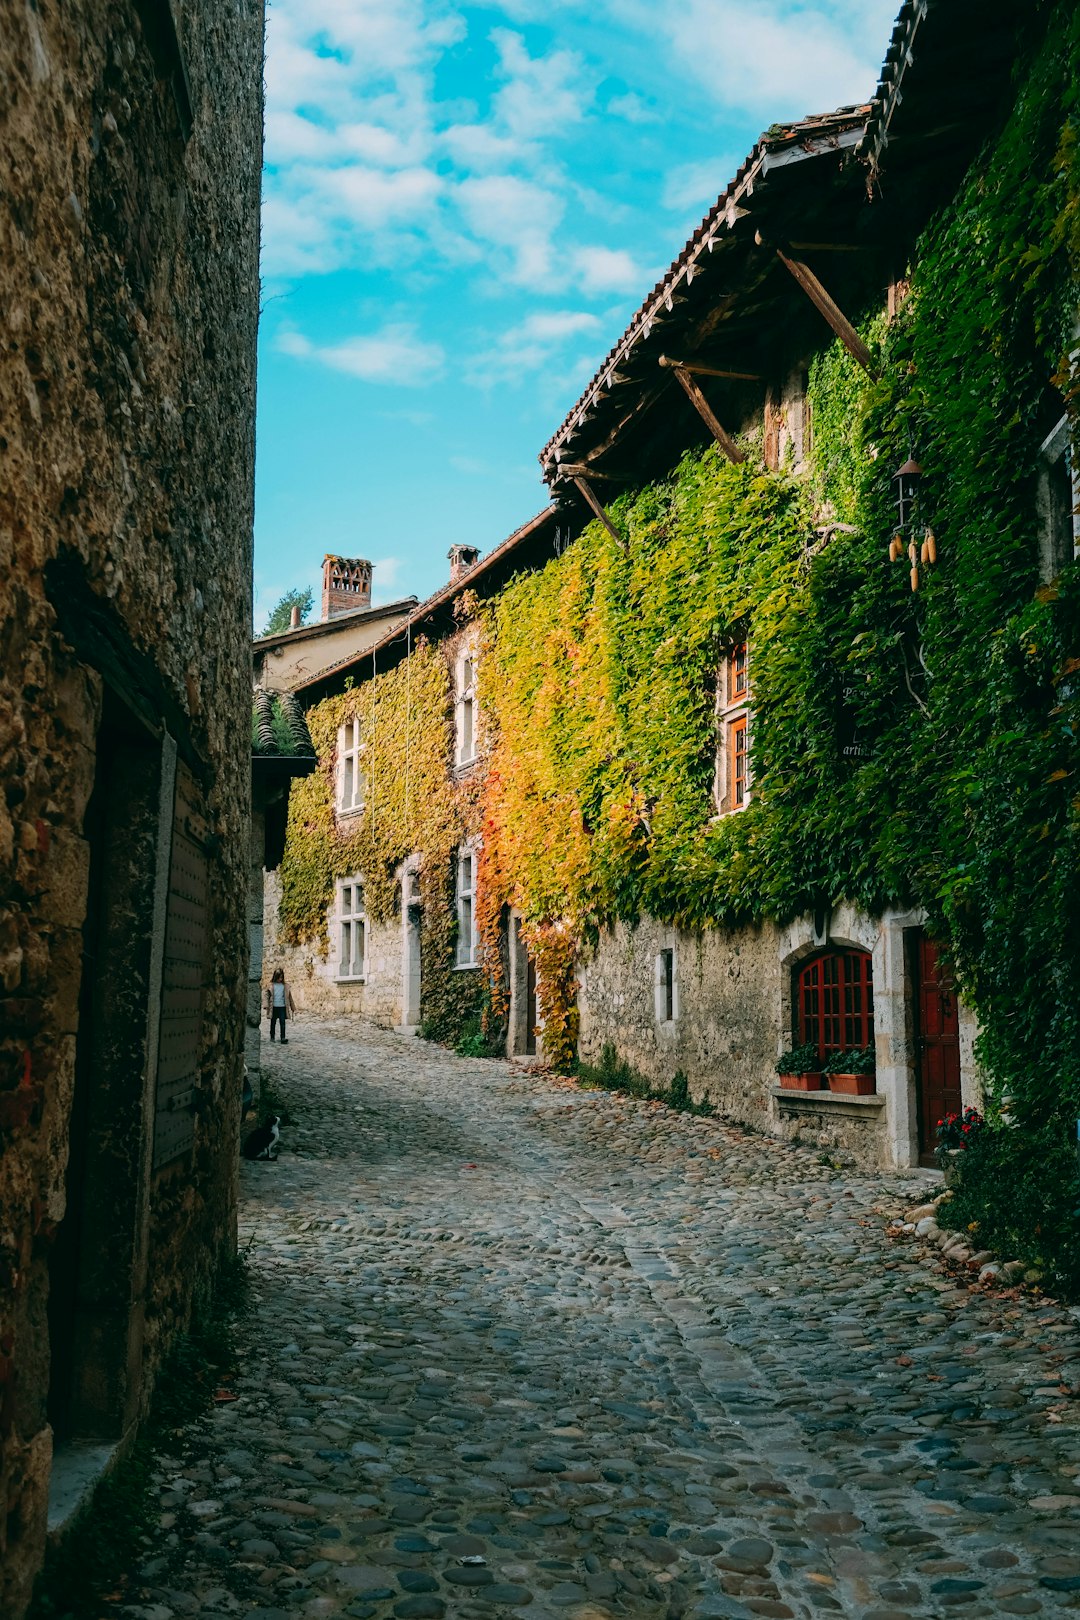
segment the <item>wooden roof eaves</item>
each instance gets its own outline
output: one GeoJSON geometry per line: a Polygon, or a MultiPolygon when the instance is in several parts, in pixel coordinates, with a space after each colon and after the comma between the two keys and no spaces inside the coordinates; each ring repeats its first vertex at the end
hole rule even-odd
{"type": "Polygon", "coordinates": [[[389,616],[399,612],[411,612],[417,604],[417,597],[410,595],[389,603],[355,609],[280,632],[268,636],[254,637],[252,644],[254,653],[258,654],[271,651],[280,646],[289,646],[296,642],[310,639],[354,625],[389,616]]]}
{"type": "Polygon", "coordinates": [[[1013,70],[1021,56],[1020,43],[1049,13],[1049,7],[1016,4],[1016,0],[904,0],[895,24],[863,138],[855,155],[866,166],[870,193],[879,189],[889,153],[892,167],[907,176],[912,136],[920,150],[939,148],[942,157],[964,165],[1003,111],[1013,70]],[[970,72],[975,39],[978,43],[978,73],[970,72]],[[902,140],[903,157],[896,155],[902,140]]]}
{"type": "Polygon", "coordinates": [[[896,19],[877,88],[870,104],[870,113],[864,133],[856,148],[856,156],[866,162],[873,176],[877,169],[881,154],[888,142],[891,119],[902,98],[901,86],[904,76],[914,59],[913,47],[916,35],[929,10],[929,0],[905,0],[896,19]]]}
{"type": "Polygon", "coordinates": [[[755,188],[772,171],[825,154],[856,149],[864,135],[868,104],[801,121],[779,136],[763,136],[666,274],[646,299],[577,402],[538,456],[547,476],[559,447],[580,427],[614,384],[625,380],[616,376],[627,364],[641,338],[649,336],[654,325],[672,313],[681,282],[688,288],[697,274],[704,269],[712,252],[750,211],[745,205],[753,196],[755,188]]]}

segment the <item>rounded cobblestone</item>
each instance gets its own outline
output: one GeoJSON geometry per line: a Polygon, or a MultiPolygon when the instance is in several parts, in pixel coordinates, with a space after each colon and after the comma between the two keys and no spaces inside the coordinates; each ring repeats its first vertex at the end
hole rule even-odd
{"type": "Polygon", "coordinates": [[[197,1620],[347,1615],[359,1620],[471,1620],[500,1613],[591,1620],[847,1615],[884,1620],[1080,1611],[1080,1404],[1072,1397],[1080,1372],[1076,1318],[1055,1304],[977,1280],[980,1254],[960,1276],[934,1245],[927,1177],[856,1173],[810,1150],[496,1061],[470,1060],[368,1026],[302,1020],[265,1064],[297,1123],[285,1128],[279,1162],[242,1165],[241,1242],[251,1240],[256,1306],[240,1327],[242,1363],[232,1391],[158,1468],[162,1533],[132,1592],[130,1613],[193,1614],[197,1620]]]}

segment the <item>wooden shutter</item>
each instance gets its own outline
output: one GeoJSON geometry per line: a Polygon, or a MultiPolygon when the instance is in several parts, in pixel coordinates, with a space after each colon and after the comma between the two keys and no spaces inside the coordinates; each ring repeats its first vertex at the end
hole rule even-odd
{"type": "Polygon", "coordinates": [[[166,916],[154,1138],[154,1169],[188,1152],[194,1144],[195,1102],[201,1056],[205,994],[209,975],[209,879],[206,846],[208,828],[202,808],[202,792],[188,768],[178,762],[166,916]]]}

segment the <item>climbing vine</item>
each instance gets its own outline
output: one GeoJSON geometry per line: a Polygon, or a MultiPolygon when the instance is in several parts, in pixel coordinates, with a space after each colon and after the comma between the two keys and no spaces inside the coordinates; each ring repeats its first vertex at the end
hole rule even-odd
{"type": "Polygon", "coordinates": [[[450,668],[447,649],[420,643],[401,666],[318,704],[308,714],[309,729],[321,763],[314,775],[293,784],[290,800],[289,831],[281,871],[280,920],[285,943],[314,945],[324,956],[329,949],[327,922],[338,878],[363,874],[367,917],[375,924],[389,921],[402,903],[395,872],[414,851],[420,854],[422,925],[421,1015],[424,1028],[442,1038],[456,1039],[467,1019],[478,1011],[484,992],[479,973],[456,973],[453,966],[457,932],[454,865],[458,847],[478,829],[476,788],[455,784],[447,769],[451,746],[450,668]],[[366,780],[363,810],[346,818],[334,814],[338,733],[345,721],[357,718],[361,721],[362,767],[366,780]]]}
{"type": "MultiPolygon", "coordinates": [[[[712,449],[686,458],[670,478],[611,507],[624,547],[593,524],[564,556],[513,585],[490,610],[488,685],[496,739],[484,815],[491,877],[538,943],[556,918],[576,944],[614,920],[651,916],[687,927],[785,917],[846,898],[873,912],[889,904],[920,904],[949,949],[984,1030],[980,1053],[991,1083],[1023,1097],[1033,1118],[1080,1110],[1080,823],[1076,751],[1080,714],[1080,583],[1075,566],[1039,589],[1039,443],[1077,391],[1066,355],[1080,298],[1080,170],[1076,129],[1080,23],[1062,7],[1025,74],[1012,119],[917,247],[907,299],[893,323],[872,311],[863,329],[880,371],[869,381],[836,345],[812,367],[813,471],[802,483],[765,473],[757,457],[733,468],[712,449]],[[715,673],[727,642],[748,628],[751,648],[754,793],[747,811],[717,820],[712,813],[715,673]],[[896,517],[892,473],[913,451],[925,468],[920,517],[934,526],[942,556],[911,592],[908,568],[885,560],[896,517]]],[[[563,971],[548,988],[547,1018],[566,1019],[574,981],[563,971]]]]}
{"type": "Polygon", "coordinates": [[[1080,759],[1080,568],[1068,565],[1054,582],[1039,587],[1039,444],[1077,392],[1067,356],[1080,297],[1080,16],[1059,5],[1005,128],[974,164],[955,201],[932,221],[913,258],[909,294],[892,322],[870,310],[862,329],[878,365],[872,381],[836,345],[812,365],[810,476],[767,472],[757,444],[737,467],[711,449],[688,455],[667,479],[617,500],[610,512],[623,544],[596,523],[542,570],[517,578],[494,601],[467,604],[482,637],[479,698],[488,734],[487,768],[472,787],[451,781],[449,666],[436,649],[412,654],[412,724],[403,719],[408,665],[325,704],[310,718],[323,770],[295,793],[282,905],[299,939],[321,928],[335,874],[364,869],[374,915],[388,914],[394,865],[414,848],[424,852],[425,1023],[445,1037],[461,1027],[466,993],[453,988],[452,856],[462,837],[482,833],[477,913],[488,976],[482,1010],[474,975],[461,975],[492,1039],[506,1026],[506,917],[514,906],[539,969],[546,1046],[558,1063],[573,1055],[575,956],[605,925],[646,915],[689,928],[778,920],[848,900],[873,913],[889,905],[920,904],[949,950],[983,1027],[981,1054],[992,1088],[1008,1088],[1035,1120],[1080,1109],[1080,759]],[[726,648],[749,636],[753,715],[751,804],[741,813],[717,818],[713,801],[716,679],[726,648]],[[335,728],[356,703],[372,704],[383,752],[374,761],[371,825],[347,834],[332,824],[330,772],[335,728]],[[893,472],[913,452],[924,468],[919,519],[933,526],[941,555],[911,592],[908,568],[886,560],[895,518],[893,472]],[[413,797],[401,779],[401,739],[408,733],[413,797]]]}
{"type": "MultiPolygon", "coordinates": [[[[905,710],[906,741],[885,727],[876,753],[887,770],[889,826],[876,851],[889,888],[908,886],[950,948],[982,1027],[980,1054],[992,1085],[1011,1091],[1032,1123],[1080,1111],[1080,800],[1078,790],[1080,579],[1075,564],[1040,586],[1039,445],[1066,408],[1076,425],[1075,319],[1080,302],[1080,165],[1077,148],[1080,23],[1074,11],[1058,6],[1035,60],[1024,64],[1014,114],[999,138],[974,166],[953,205],[932,223],[917,252],[910,299],[892,328],[881,334],[882,381],[864,385],[827,445],[816,446],[817,471],[836,503],[882,546],[894,515],[889,475],[913,448],[925,470],[923,514],[935,530],[942,557],[889,625],[884,601],[905,596],[907,567],[877,568],[852,594],[863,665],[879,686],[890,633],[903,658],[913,700],[905,710]]],[[[818,362],[811,381],[815,425],[827,415],[835,353],[818,362]]]]}

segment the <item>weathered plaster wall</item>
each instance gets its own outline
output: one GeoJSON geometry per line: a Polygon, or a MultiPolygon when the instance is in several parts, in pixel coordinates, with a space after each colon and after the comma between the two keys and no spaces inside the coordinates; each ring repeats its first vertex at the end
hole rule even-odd
{"type": "Polygon", "coordinates": [[[7,1215],[0,1248],[0,1613],[20,1614],[42,1554],[51,1447],[46,1405],[50,1361],[46,1315],[49,1254],[63,1215],[89,854],[83,831],[106,679],[166,726],[204,783],[211,836],[211,950],[215,968],[206,1007],[196,1146],[183,1165],[140,1184],[138,1359],[130,1395],[144,1407],[153,1366],[232,1233],[246,951],[250,586],[262,33],[260,0],[186,0],[180,14],[195,124],[185,140],[161,42],[149,43],[140,20],[165,9],[124,0],[0,0],[0,141],[5,173],[0,223],[0,454],[0,1126],[0,1203],[7,1215]]]}
{"type": "Polygon", "coordinates": [[[371,647],[407,616],[407,607],[391,607],[387,611],[347,617],[315,626],[305,627],[294,636],[284,635],[268,642],[256,641],[253,648],[255,676],[259,682],[280,689],[292,690],[302,682],[371,647]]]}

